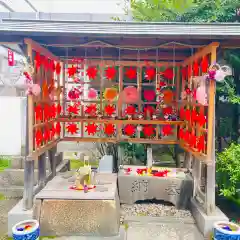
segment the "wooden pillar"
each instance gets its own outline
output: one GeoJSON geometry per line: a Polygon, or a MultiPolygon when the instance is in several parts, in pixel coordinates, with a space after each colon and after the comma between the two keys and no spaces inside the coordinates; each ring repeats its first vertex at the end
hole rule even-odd
{"type": "Polygon", "coordinates": [[[38,160],[38,184],[42,189],[45,185],[46,177],[46,152],[41,155],[40,156],[38,160]]]}
{"type": "MultiPolygon", "coordinates": [[[[208,159],[207,160],[207,185],[206,189],[205,210],[208,216],[214,214],[215,210],[215,180],[216,182],[215,175],[215,122],[215,102],[216,84],[214,80],[210,80],[209,86],[209,90],[208,122],[208,136],[207,155],[208,159]]],[[[212,47],[211,58],[211,64],[217,63],[216,62],[217,46],[213,46],[215,47],[212,47]]]]}
{"type": "Polygon", "coordinates": [[[53,177],[57,176],[56,175],[56,164],[57,158],[56,147],[53,148],[48,151],[49,156],[49,160],[52,174],[53,177]]]}

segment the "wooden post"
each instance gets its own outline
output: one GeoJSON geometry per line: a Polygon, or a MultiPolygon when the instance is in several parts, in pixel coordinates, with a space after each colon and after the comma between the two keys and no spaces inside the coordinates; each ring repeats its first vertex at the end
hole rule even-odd
{"type": "Polygon", "coordinates": [[[50,164],[52,175],[54,178],[56,175],[56,162],[57,160],[56,147],[54,147],[48,151],[50,164]]]}
{"type": "MultiPolygon", "coordinates": [[[[33,109],[33,99],[32,95],[27,97],[26,112],[26,144],[25,151],[24,172],[24,182],[23,203],[23,208],[24,210],[28,210],[32,208],[33,204],[33,198],[34,178],[34,162],[33,158],[28,159],[28,155],[32,153],[33,151],[33,138],[34,140],[33,133],[34,118],[33,109]]],[[[27,47],[27,55],[30,59],[31,64],[32,62],[32,48],[30,44],[28,44],[27,47]]]]}
{"type": "MultiPolygon", "coordinates": [[[[209,95],[208,116],[208,122],[207,153],[207,177],[206,181],[207,181],[206,195],[205,204],[205,208],[207,215],[211,215],[214,214],[215,210],[215,170],[215,117],[215,102],[216,84],[214,80],[210,80],[209,87],[209,95]]],[[[212,46],[211,59],[211,64],[217,63],[216,62],[217,46],[213,47],[212,46]]]]}
{"type": "Polygon", "coordinates": [[[42,153],[44,154],[41,154],[38,160],[38,184],[42,189],[45,185],[46,175],[46,152],[42,153]]]}

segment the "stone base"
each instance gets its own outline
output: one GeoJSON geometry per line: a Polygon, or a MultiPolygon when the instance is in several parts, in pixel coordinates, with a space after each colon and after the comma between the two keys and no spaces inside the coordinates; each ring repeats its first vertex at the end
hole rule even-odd
{"type": "Polygon", "coordinates": [[[83,236],[102,237],[119,236],[120,219],[120,207],[116,183],[117,177],[113,174],[97,174],[97,178],[100,182],[105,181],[94,190],[85,193],[81,191],[70,190],[69,187],[74,183],[69,183],[68,180],[64,179],[60,176],[56,176],[53,180],[48,183],[44,189],[37,194],[34,208],[33,217],[39,221],[40,223],[41,236],[83,236]]]}
{"type": "Polygon", "coordinates": [[[214,215],[209,216],[204,213],[204,212],[198,205],[194,199],[191,199],[191,211],[194,218],[196,222],[197,226],[199,230],[204,236],[205,237],[207,237],[212,233],[213,229],[213,224],[218,221],[229,221],[229,220],[225,214],[218,208],[216,206],[216,210],[214,215]]]}

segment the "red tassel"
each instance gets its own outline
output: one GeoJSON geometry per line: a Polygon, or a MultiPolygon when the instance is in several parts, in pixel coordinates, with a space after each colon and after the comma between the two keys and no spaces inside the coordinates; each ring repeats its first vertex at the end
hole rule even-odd
{"type": "Polygon", "coordinates": [[[182,80],[186,80],[187,76],[187,68],[185,67],[181,69],[182,76],[182,80]]]}
{"type": "Polygon", "coordinates": [[[206,73],[208,70],[208,65],[209,65],[208,61],[208,57],[206,56],[204,57],[203,58],[201,63],[201,67],[202,73],[206,73]]]}
{"type": "Polygon", "coordinates": [[[188,78],[190,79],[192,75],[192,66],[190,64],[188,67],[188,78]]]}
{"type": "Polygon", "coordinates": [[[198,76],[199,74],[199,67],[197,62],[194,62],[193,69],[194,76],[198,76]]]}

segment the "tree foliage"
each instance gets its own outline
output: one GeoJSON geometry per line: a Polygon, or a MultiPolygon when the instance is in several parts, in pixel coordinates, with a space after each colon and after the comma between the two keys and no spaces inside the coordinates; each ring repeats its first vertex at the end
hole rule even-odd
{"type": "Polygon", "coordinates": [[[138,21],[161,22],[231,22],[236,21],[236,11],[240,4],[238,0],[214,0],[216,1],[208,0],[131,0],[131,9],[133,16],[134,20],[138,21]]]}

